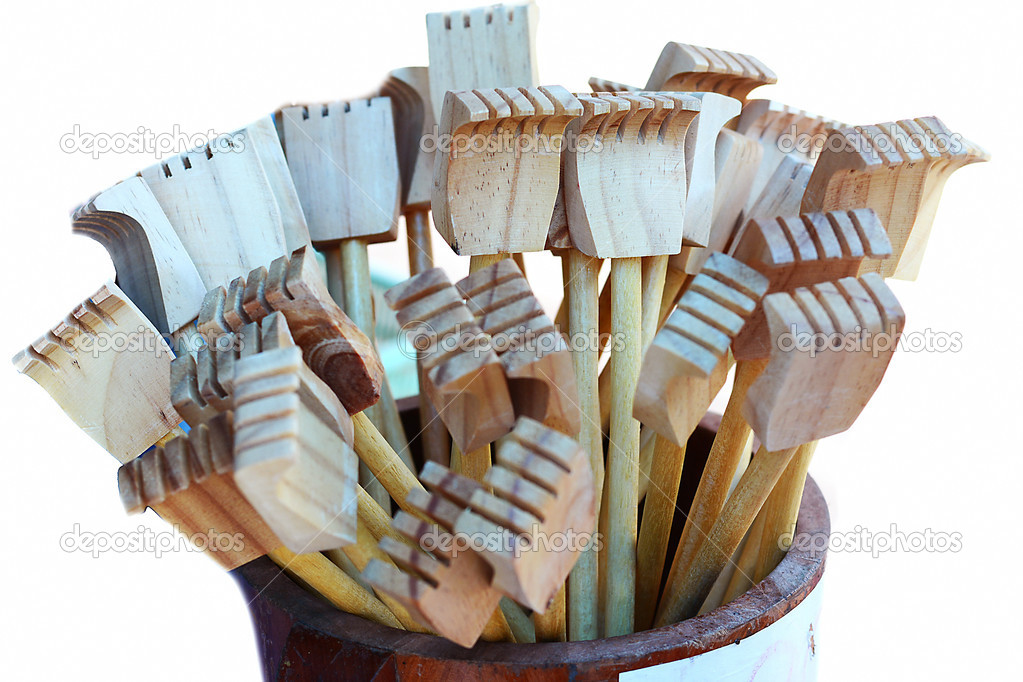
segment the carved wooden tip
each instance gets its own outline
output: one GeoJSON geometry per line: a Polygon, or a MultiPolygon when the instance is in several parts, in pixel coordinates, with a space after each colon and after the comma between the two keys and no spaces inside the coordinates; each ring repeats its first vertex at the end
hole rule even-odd
{"type": "Polygon", "coordinates": [[[425,373],[424,390],[463,452],[478,448],[505,434],[512,428],[514,417],[508,386],[500,360],[459,293],[441,269],[433,268],[391,288],[385,295],[385,301],[396,313],[397,320],[408,334],[412,345],[421,355],[425,373]]]}
{"type": "Polygon", "coordinates": [[[386,96],[363,99],[283,107],[279,114],[284,149],[300,203],[306,216],[311,240],[316,246],[333,244],[342,239],[359,238],[373,242],[390,241],[396,238],[398,212],[400,201],[400,174],[391,99],[386,96]]]}
{"type": "Polygon", "coordinates": [[[905,321],[904,311],[879,275],[870,273],[858,279],[850,277],[765,297],[764,304],[772,340],[771,359],[763,373],[750,388],[743,410],[744,415],[768,450],[773,451],[792,447],[844,431],[850,427],[880,383],[898,343],[905,321]]]}
{"type": "Polygon", "coordinates": [[[440,123],[440,132],[450,135],[450,149],[438,154],[432,202],[437,229],[453,249],[462,256],[543,250],[559,186],[560,154],[564,140],[562,136],[570,122],[583,112],[579,99],[560,86],[451,90],[445,95],[440,123]]]}
{"type": "Polygon", "coordinates": [[[678,304],[654,339],[645,355],[634,403],[634,417],[679,445],[686,441],[724,381],[727,370],[726,358],[729,348],[768,289],[768,279],[737,260],[719,253],[712,253],[699,273],[693,278],[678,304]]]}
{"type": "Polygon", "coordinates": [[[606,92],[610,93],[631,92],[640,92],[642,88],[626,85],[619,82],[593,77],[588,79],[588,84],[594,93],[606,92]]]}
{"type": "Polygon", "coordinates": [[[665,45],[647,83],[646,90],[706,91],[715,92],[744,100],[751,90],[762,85],[777,83],[777,75],[753,56],[734,52],[673,42],[665,45]]]}
{"type": "Polygon", "coordinates": [[[122,503],[129,514],[141,513],[148,507],[156,508],[172,496],[185,490],[194,484],[201,483],[213,474],[230,474],[234,467],[233,422],[231,412],[213,417],[210,421],[195,428],[186,436],[180,436],[171,440],[163,447],[158,446],[120,467],[118,471],[118,487],[122,503]]]}
{"type": "Polygon", "coordinates": [[[246,277],[233,280],[228,290],[218,288],[210,290],[203,302],[197,324],[199,331],[211,341],[226,333],[237,332],[246,324],[260,321],[274,312],[281,312],[295,341],[301,349],[306,363],[336,394],[350,414],[361,411],[379,400],[383,368],[367,336],[353,324],[329,295],[315,260],[304,247],[294,251],[290,257],[279,257],[266,267],[255,268],[246,277]]]}
{"type": "Polygon", "coordinates": [[[782,135],[791,136],[792,143],[788,151],[792,153],[798,153],[808,160],[813,161],[824,147],[830,130],[848,127],[847,124],[833,120],[772,100],[751,100],[744,106],[735,129],[743,135],[757,140],[764,146],[772,145],[777,146],[782,135]]]}
{"type": "Polygon", "coordinates": [[[825,146],[825,153],[844,155],[846,168],[870,172],[881,169],[942,159],[961,165],[990,160],[990,155],[978,146],[953,133],[935,116],[862,126],[853,126],[835,129],[830,134],[825,146]]]}

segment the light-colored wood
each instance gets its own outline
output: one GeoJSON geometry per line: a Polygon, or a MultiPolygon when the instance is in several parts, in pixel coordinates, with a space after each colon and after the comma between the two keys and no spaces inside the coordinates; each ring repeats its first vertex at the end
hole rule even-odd
{"type": "Polygon", "coordinates": [[[544,612],[568,576],[584,540],[594,531],[595,503],[592,477],[587,454],[575,440],[524,416],[518,420],[512,433],[498,444],[495,465],[488,471],[483,485],[429,462],[424,468],[420,477],[428,487],[464,508],[453,530],[473,542],[473,546],[494,569],[494,585],[509,597],[535,611],[544,612]]]}
{"type": "Polygon", "coordinates": [[[433,105],[434,117],[439,121],[442,117],[441,111],[446,91],[507,87],[531,87],[539,84],[535,40],[539,8],[532,2],[514,5],[497,5],[444,13],[427,13],[426,18],[429,55],[430,97],[433,105]]]}
{"type": "Polygon", "coordinates": [[[676,264],[683,262],[682,271],[692,274],[697,273],[712,252],[727,252],[752,190],[751,186],[761,158],[761,147],[756,141],[732,130],[722,129],[718,134],[715,149],[714,199],[710,230],[706,248],[684,247],[680,256],[672,258],[676,264]]]}
{"type": "MultiPolygon", "coordinates": [[[[734,565],[732,573],[721,596],[720,604],[729,603],[749,590],[753,585],[753,578],[761,536],[763,529],[764,518],[762,509],[747,533],[742,543],[737,557],[733,556],[734,565]]],[[[706,601],[701,611],[708,606],[706,601]]],[[[769,498],[765,506],[769,503],[769,498]]]]}
{"type": "Polygon", "coordinates": [[[827,139],[828,133],[831,129],[846,127],[844,123],[826,119],[772,100],[751,100],[744,107],[736,126],[738,132],[757,141],[762,152],[746,205],[747,212],[752,208],[752,204],[764,189],[773,174],[783,161],[786,155],[790,154],[804,162],[814,164],[827,139]]]}
{"type": "Polygon", "coordinates": [[[181,418],[172,406],[169,378],[173,354],[165,340],[128,297],[112,282],[107,282],[54,327],[13,358],[14,366],[42,386],[69,417],[96,442],[122,463],[128,462],[168,435],[179,434],[181,418]]]}
{"type": "Polygon", "coordinates": [[[244,355],[235,362],[234,397],[236,423],[235,440],[235,480],[240,490],[290,550],[301,553],[337,548],[356,541],[358,460],[352,447],[353,427],[350,419],[335,396],[321,387],[313,388],[308,385],[322,383],[303,362],[301,349],[293,345],[274,347],[266,342],[273,332],[274,323],[283,324],[281,315],[275,315],[263,330],[264,347],[260,352],[244,355]],[[316,409],[308,407],[313,395],[330,402],[316,409]],[[323,417],[326,413],[337,416],[333,423],[323,417]]]}
{"type": "Polygon", "coordinates": [[[629,92],[638,93],[644,89],[634,86],[627,85],[619,82],[593,77],[588,78],[588,84],[592,92],[596,93],[603,92],[613,93],[624,92],[629,92]]]}
{"type": "Polygon", "coordinates": [[[180,239],[144,180],[138,177],[132,177],[100,193],[75,210],[72,219],[73,233],[90,237],[101,243],[108,252],[116,270],[119,286],[161,333],[173,333],[194,320],[198,314],[206,288],[180,239]]]}
{"type": "Polygon", "coordinates": [[[649,628],[654,617],[675,509],[685,456],[685,446],[680,446],[659,435],[654,438],[655,445],[649,476],[651,483],[645,499],[643,516],[639,528],[637,548],[637,564],[636,629],[641,631],[649,628]]]}
{"type": "Polygon", "coordinates": [[[357,238],[368,242],[391,241],[397,237],[397,220],[400,203],[400,181],[394,124],[390,99],[385,96],[376,98],[284,107],[280,111],[283,142],[289,168],[305,213],[313,245],[319,248],[335,245],[341,240],[357,238]]]}
{"type": "Polygon", "coordinates": [[[441,269],[435,268],[418,275],[390,289],[385,295],[386,303],[397,312],[398,323],[411,332],[410,339],[417,349],[423,352],[424,389],[462,452],[476,450],[510,431],[514,424],[514,412],[501,361],[476,323],[461,296],[441,269]]]}
{"type": "Polygon", "coordinates": [[[896,298],[876,273],[869,273],[858,279],[851,277],[798,289],[793,293],[770,294],[763,302],[772,340],[788,333],[796,337],[792,345],[773,342],[770,361],[764,372],[751,387],[742,412],[766,448],[779,450],[793,447],[844,431],[850,427],[880,383],[898,343],[906,318],[896,298]]]}
{"type": "MultiPolygon", "coordinates": [[[[150,188],[185,248],[207,290],[225,285],[235,278],[288,253],[281,212],[259,155],[260,145],[251,143],[252,134],[246,128],[217,138],[204,147],[166,160],[141,171],[140,175],[150,188]]],[[[263,133],[257,133],[256,137],[263,141],[263,133]]]]}
{"type": "Polygon", "coordinates": [[[487,473],[492,465],[491,446],[487,444],[464,454],[453,441],[450,454],[451,470],[456,473],[467,477],[482,484],[487,473]]]}
{"type": "Polygon", "coordinates": [[[777,82],[776,74],[754,57],[744,54],[674,42],[669,42],[664,47],[654,67],[645,90],[668,90],[688,92],[717,92],[745,102],[750,91],[760,86],[777,82]]]}
{"type": "Polygon", "coordinates": [[[142,513],[148,506],[228,571],[271,551],[282,543],[241,493],[234,481],[233,417],[228,411],[195,428],[186,436],[174,438],[162,447],[156,447],[122,466],[118,471],[118,488],[122,503],[129,514],[142,513]]]}
{"type": "Polygon", "coordinates": [[[600,258],[617,258],[678,253],[682,245],[686,206],[686,132],[700,110],[700,99],[673,93],[616,94],[598,93],[593,96],[578,96],[584,111],[569,127],[574,144],[563,151],[565,203],[571,239],[575,247],[588,255],[600,258]]]}
{"type": "Polygon", "coordinates": [[[381,540],[380,547],[395,563],[391,564],[376,559],[370,562],[364,570],[364,577],[378,590],[395,598],[422,624],[462,646],[471,647],[481,635],[485,638],[503,639],[503,633],[486,630],[502,594],[491,585],[493,571],[479,554],[458,544],[453,533],[462,510],[451,502],[438,495],[431,495],[422,490],[413,490],[409,496],[409,503],[431,522],[399,510],[393,521],[393,527],[412,542],[413,547],[387,538],[381,540]],[[430,550],[432,556],[420,550],[430,550]]]}
{"type": "Polygon", "coordinates": [[[950,130],[936,116],[858,127],[842,128],[832,131],[814,169],[802,201],[801,212],[824,211],[865,207],[874,209],[886,227],[894,256],[876,269],[884,276],[912,280],[917,276],[942,190],[947,179],[957,169],[968,164],[990,160],[990,154],[950,130]]]}
{"type": "Polygon", "coordinates": [[[374,622],[403,630],[401,623],[387,607],[371,593],[362,587],[322,554],[314,553],[297,555],[282,546],[269,553],[270,558],[290,577],[323,597],[338,609],[366,618],[374,622]]]}
{"type": "MultiPolygon", "coordinates": [[[[730,253],[769,279],[768,293],[791,292],[798,288],[857,275],[860,271],[877,269],[874,264],[890,256],[892,249],[878,216],[870,208],[758,219],[746,223],[730,253]]],[[[739,360],[768,357],[770,353],[770,337],[762,306],[758,306],[733,344],[733,352],[739,360]]]]}
{"type": "MultiPolygon", "coordinates": [[[[739,228],[753,220],[767,220],[782,215],[794,215],[800,212],[800,206],[813,169],[812,165],[800,159],[797,155],[789,154],[782,161],[768,180],[762,191],[752,200],[749,208],[742,217],[743,224],[739,228]]],[[[736,234],[733,240],[738,238],[736,234]]]]}
{"type": "Polygon", "coordinates": [[[709,257],[700,273],[691,280],[676,309],[668,318],[645,354],[635,398],[633,415],[640,421],[677,445],[684,445],[723,384],[727,370],[726,358],[732,341],[739,333],[768,289],[768,279],[751,268],[721,253],[714,253],[709,257]]]}
{"type": "Polygon", "coordinates": [[[290,258],[282,257],[271,262],[269,271],[262,266],[231,282],[229,291],[219,287],[208,292],[198,319],[198,328],[209,340],[237,329],[239,324],[259,321],[274,311],[283,313],[295,341],[302,349],[305,362],[335,393],[351,415],[362,410],[379,400],[383,368],[367,336],[352,323],[331,298],[312,254],[304,248],[295,251],[290,258]]]}
{"type": "Polygon", "coordinates": [[[754,583],[760,582],[780,563],[792,541],[808,469],[817,445],[815,441],[800,446],[795,455],[769,496],[758,518],[762,520],[761,536],[757,544],[754,567],[751,577],[754,583]]]}
{"type": "Polygon", "coordinates": [[[738,364],[731,392],[684,525],[682,535],[677,545],[661,603],[679,598],[682,588],[681,582],[693,557],[706,539],[729,495],[730,484],[743,457],[746,443],[751,431],[742,416],[742,410],[749,388],[765,367],[767,361],[751,361],[738,364]]]}
{"type": "Polygon", "coordinates": [[[506,596],[502,596],[499,609],[506,621],[516,643],[536,643],[536,630],[532,620],[519,605],[506,596]]]}
{"type": "Polygon", "coordinates": [[[533,613],[533,621],[535,628],[535,635],[536,641],[545,642],[562,642],[567,640],[566,609],[566,585],[562,584],[545,613],[533,613]]]}
{"type": "Polygon", "coordinates": [[[633,416],[633,403],[642,360],[641,294],[642,270],[640,258],[613,259],[611,269],[612,305],[612,333],[616,339],[611,358],[611,406],[605,490],[608,522],[603,532],[607,571],[600,575],[605,596],[603,635],[609,637],[631,633],[634,628],[636,549],[638,518],[638,469],[640,424],[633,416]]]}
{"type": "Polygon", "coordinates": [[[565,340],[556,330],[533,293],[528,282],[512,259],[504,259],[495,264],[473,273],[456,284],[476,322],[485,334],[490,336],[504,368],[516,417],[526,416],[569,435],[577,434],[580,427],[579,401],[570,351],[565,340]]]}
{"type": "Polygon", "coordinates": [[[560,163],[566,126],[583,112],[579,100],[561,86],[542,87],[459,90],[447,93],[439,129],[442,135],[450,137],[450,148],[437,153],[432,202],[433,217],[437,230],[457,254],[470,256],[544,250],[559,187],[560,163]]]}
{"type": "MultiPolygon", "coordinates": [[[[436,134],[436,121],[430,97],[430,76],[428,67],[407,67],[391,71],[381,89],[381,95],[390,97],[395,130],[395,136],[402,189],[401,198],[402,211],[408,221],[410,211],[421,214],[429,209],[433,181],[434,163],[434,149],[428,146],[426,136],[436,134]]],[[[421,268],[410,274],[417,274],[426,268],[421,268]]]]}
{"type": "Polygon", "coordinates": [[[412,513],[416,511],[405,500],[412,489],[424,490],[413,472],[396,453],[363,412],[352,416],[354,431],[354,447],[359,458],[369,469],[400,508],[412,513]]]}

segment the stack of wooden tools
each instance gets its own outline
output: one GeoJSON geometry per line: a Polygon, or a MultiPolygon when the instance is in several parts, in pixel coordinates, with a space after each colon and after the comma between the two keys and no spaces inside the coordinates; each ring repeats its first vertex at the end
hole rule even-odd
{"type": "Polygon", "coordinates": [[[378,93],[366,98],[286,107],[210,144],[147,169],[88,200],[73,213],[73,230],[102,242],[118,274],[13,359],[82,429],[121,463],[117,487],[129,513],[152,509],[230,570],[266,554],[297,582],[344,610],[395,628],[443,636],[467,648],[482,639],[518,642],[588,640],[667,625],[725,604],[770,573],[781,560],[797,517],[807,468],[819,440],[849,428],[881,382],[904,326],[904,312],[883,278],[916,277],[944,183],[955,169],[990,157],[934,117],[850,127],[749,93],[777,77],[751,55],[669,42],[643,89],[593,78],[586,94],[539,82],[534,39],[538,9],[526,3],[426,16],[431,66],[394,69],[378,93]],[[396,239],[400,215],[407,229],[410,277],[383,296],[417,351],[420,385],[418,430],[406,434],[376,348],[370,245],[396,239]],[[731,392],[714,441],[690,507],[676,515],[687,442],[735,366],[731,392]],[[536,299],[519,256],[545,249],[563,258],[564,304],[551,318],[536,299]],[[430,212],[439,235],[456,254],[470,257],[469,276],[455,282],[433,264],[430,212]]]}

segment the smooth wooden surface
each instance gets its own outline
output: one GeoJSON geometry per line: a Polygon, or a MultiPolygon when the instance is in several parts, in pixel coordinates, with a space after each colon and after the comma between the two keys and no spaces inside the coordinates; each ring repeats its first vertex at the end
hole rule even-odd
{"type": "Polygon", "coordinates": [[[535,39],[539,11],[533,2],[519,4],[497,5],[443,13],[435,12],[426,14],[427,37],[429,53],[430,95],[435,119],[440,120],[446,91],[508,87],[531,87],[539,84],[535,39]]]}
{"type": "MultiPolygon", "coordinates": [[[[815,587],[823,572],[826,555],[795,547],[757,590],[749,592],[729,607],[683,623],[602,642],[574,642],[533,646],[480,642],[470,651],[444,639],[384,627],[340,611],[320,601],[283,576],[272,563],[262,558],[234,572],[252,612],[267,679],[315,679],[342,670],[349,679],[413,679],[417,678],[483,680],[505,677],[540,680],[607,680],[627,671],[696,655],[732,643],[766,627],[793,608],[815,587]]],[[[797,532],[829,534],[827,509],[817,486],[808,480],[797,532]]]]}
{"type": "Polygon", "coordinates": [[[471,451],[489,443],[511,430],[514,422],[514,412],[502,365],[493,348],[481,347],[482,333],[460,295],[442,270],[435,267],[391,288],[385,295],[388,305],[396,311],[398,323],[407,327],[415,322],[422,333],[412,336],[412,343],[422,343],[425,383],[423,387],[462,452],[471,451]]]}
{"type": "Polygon", "coordinates": [[[758,518],[762,524],[761,535],[756,544],[755,560],[751,577],[753,583],[759,582],[765,577],[779,564],[792,541],[802,495],[809,466],[818,442],[813,442],[801,445],[769,496],[758,518]]]}
{"type": "MultiPolygon", "coordinates": [[[[428,67],[406,67],[391,71],[381,88],[381,95],[390,98],[395,130],[399,170],[401,178],[401,199],[402,211],[407,217],[410,211],[421,212],[429,208],[433,180],[434,152],[424,149],[425,135],[432,135],[437,127],[430,96],[430,75],[428,67]]],[[[411,272],[417,275],[421,269],[411,272]]]]}
{"type": "Polygon", "coordinates": [[[949,175],[964,165],[990,160],[990,155],[979,147],[952,132],[935,116],[857,127],[840,128],[830,133],[825,149],[814,167],[801,207],[801,213],[865,207],[874,209],[885,226],[892,245],[893,257],[877,269],[883,276],[912,280],[917,276],[942,189],[949,175]]]}
{"type": "Polygon", "coordinates": [[[107,249],[115,268],[119,286],[161,333],[173,333],[194,320],[198,314],[206,288],[180,239],[145,181],[138,177],[132,177],[98,194],[75,211],[72,218],[72,232],[96,239],[107,249]]]}
{"type": "Polygon", "coordinates": [[[782,215],[794,215],[801,212],[800,208],[806,188],[812,174],[813,166],[793,153],[784,157],[758,195],[751,195],[751,203],[743,218],[745,224],[754,219],[769,219],[782,215]]]}
{"type": "Polygon", "coordinates": [[[432,200],[435,227],[456,254],[473,256],[486,254],[540,251],[544,249],[558,191],[561,162],[562,135],[571,121],[582,113],[579,100],[561,86],[457,90],[446,93],[439,128],[442,135],[451,135],[450,149],[437,155],[432,200]]]}
{"type": "Polygon", "coordinates": [[[777,78],[773,71],[751,55],[669,41],[664,47],[649,77],[645,90],[669,90],[687,92],[717,92],[744,102],[750,91],[757,87],[777,82],[777,78]]]}
{"type": "Polygon", "coordinates": [[[330,296],[312,253],[303,248],[294,252],[290,258],[282,257],[265,266],[256,269],[230,283],[230,291],[221,287],[211,290],[204,301],[198,323],[199,330],[212,338],[237,329],[239,323],[257,322],[276,310],[284,314],[296,342],[302,349],[305,362],[336,394],[351,415],[379,401],[383,368],[368,338],[342,311],[330,296]]]}
{"type": "Polygon", "coordinates": [[[107,282],[55,326],[12,359],[16,369],[36,381],[77,425],[121,463],[128,462],[168,435],[180,433],[180,417],[172,406],[169,379],[173,354],[160,334],[125,294],[112,282],[107,282]]]}
{"type": "Polygon", "coordinates": [[[598,93],[593,96],[579,96],[584,112],[569,126],[577,144],[563,153],[565,202],[571,239],[575,247],[588,255],[600,258],[636,257],[679,253],[682,243],[686,206],[686,149],[687,131],[700,110],[700,99],[673,93],[618,94],[598,93]]]}

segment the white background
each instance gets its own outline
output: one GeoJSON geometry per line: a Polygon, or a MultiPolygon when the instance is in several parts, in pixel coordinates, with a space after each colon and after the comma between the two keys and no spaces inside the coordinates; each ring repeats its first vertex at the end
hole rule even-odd
{"type": "MultiPolygon", "coordinates": [[[[822,680],[1002,678],[1018,652],[1020,451],[1018,382],[1019,288],[1012,283],[1020,247],[1018,135],[1019,17],[1014,5],[973,1],[829,6],[813,2],[591,2],[542,2],[538,44],[541,80],[581,92],[592,75],[642,86],[665,41],[674,40],[755,54],[778,73],[780,82],[755,93],[853,124],[864,124],[933,114],[993,153],[994,162],[961,169],[948,183],[919,281],[892,283],[908,315],[907,332],[960,332],[960,353],[897,353],[884,383],[853,429],[822,443],[811,470],[826,492],[836,532],[856,529],[960,532],[964,547],[957,554],[832,554],[820,644],[822,680]]],[[[108,154],[99,158],[61,152],[58,141],[77,124],[92,132],[233,130],[285,103],[357,97],[373,90],[390,68],[427,63],[424,13],[460,5],[400,2],[246,3],[235,6],[181,0],[158,3],[7,3],[0,32],[3,55],[3,284],[6,318],[0,356],[11,357],[114,274],[107,255],[96,242],[70,234],[69,209],[153,161],[150,156],[108,154]]],[[[231,579],[204,557],[64,553],[58,539],[76,523],[91,531],[131,531],[141,523],[164,531],[155,515],[126,518],[116,493],[116,462],[76,428],[39,387],[10,368],[1,370],[5,474],[0,499],[4,549],[0,659],[9,679],[257,679],[256,651],[245,606],[231,579]]],[[[549,306],[557,305],[559,269],[546,255],[530,258],[529,269],[549,306]]],[[[385,267],[383,249],[377,249],[375,267],[385,267]]]]}

